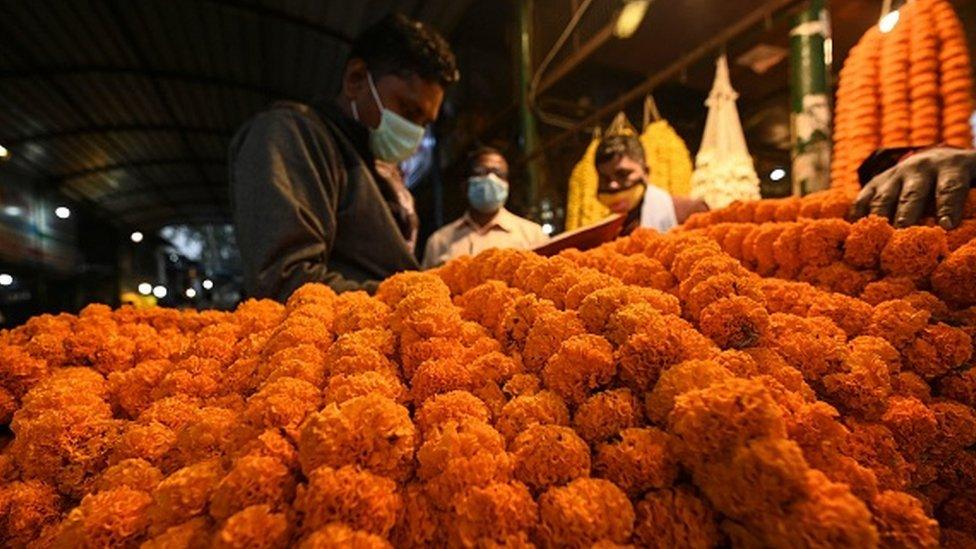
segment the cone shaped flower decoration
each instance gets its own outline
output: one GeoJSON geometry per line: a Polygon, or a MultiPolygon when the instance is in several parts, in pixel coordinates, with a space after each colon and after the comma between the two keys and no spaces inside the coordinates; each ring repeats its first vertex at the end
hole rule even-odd
{"type": "Polygon", "coordinates": [[[737,94],[731,85],[726,56],[718,58],[715,81],[706,103],[709,109],[701,147],[696,158],[696,168],[691,180],[691,196],[703,199],[712,210],[722,208],[737,200],[755,200],[760,198],[759,181],[749,154],[736,105],[737,94]]]}

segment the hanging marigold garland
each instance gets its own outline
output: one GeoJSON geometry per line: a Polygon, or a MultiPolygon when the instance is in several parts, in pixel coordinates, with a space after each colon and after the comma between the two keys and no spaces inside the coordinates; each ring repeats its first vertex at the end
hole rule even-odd
{"type": "Polygon", "coordinates": [[[971,116],[974,110],[972,69],[964,31],[961,23],[948,0],[915,0],[901,8],[899,21],[891,32],[882,33],[876,25],[870,28],[851,51],[841,71],[836,100],[832,181],[832,187],[856,188],[858,184],[856,169],[875,149],[908,146],[925,146],[943,143],[958,147],[972,147],[971,116]]]}

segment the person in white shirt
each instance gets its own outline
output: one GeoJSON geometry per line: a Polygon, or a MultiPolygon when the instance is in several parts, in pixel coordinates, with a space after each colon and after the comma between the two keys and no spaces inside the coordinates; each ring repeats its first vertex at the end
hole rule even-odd
{"type": "Polygon", "coordinates": [[[436,267],[453,258],[466,255],[474,255],[491,248],[514,248],[529,249],[540,245],[549,239],[540,225],[511,213],[504,208],[509,192],[508,163],[498,149],[487,147],[476,149],[469,157],[464,185],[468,204],[467,210],[461,218],[441,228],[431,235],[427,242],[422,264],[424,268],[436,267]]]}
{"type": "Polygon", "coordinates": [[[595,162],[599,177],[597,199],[614,213],[627,215],[629,219],[625,222],[624,235],[638,226],[652,228],[662,232],[681,224],[693,213],[709,210],[703,200],[673,196],[648,182],[653,176],[646,163],[644,150],[638,138],[630,135],[609,135],[600,142],[596,151],[595,162]]]}

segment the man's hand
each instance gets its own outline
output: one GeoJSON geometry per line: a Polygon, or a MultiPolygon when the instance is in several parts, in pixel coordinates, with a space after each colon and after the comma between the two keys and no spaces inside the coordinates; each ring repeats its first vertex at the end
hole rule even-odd
{"type": "Polygon", "coordinates": [[[917,222],[935,195],[935,214],[939,225],[946,229],[954,228],[960,223],[965,202],[970,185],[976,175],[976,151],[947,148],[934,148],[914,154],[894,167],[876,176],[860,192],[852,207],[852,218],[857,219],[873,213],[890,219],[898,227],[910,226],[917,222]]]}
{"type": "Polygon", "coordinates": [[[708,212],[709,208],[703,199],[698,198],[692,199],[692,198],[672,196],[673,205],[675,210],[676,218],[679,225],[684,223],[694,213],[708,212]]]}

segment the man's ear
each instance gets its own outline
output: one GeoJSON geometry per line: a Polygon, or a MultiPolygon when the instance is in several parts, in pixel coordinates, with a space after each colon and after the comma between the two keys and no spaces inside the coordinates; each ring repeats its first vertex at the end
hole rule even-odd
{"type": "Polygon", "coordinates": [[[367,78],[367,69],[364,60],[360,58],[351,58],[347,63],[343,75],[341,93],[343,97],[351,101],[358,97],[368,85],[367,78]]]}

